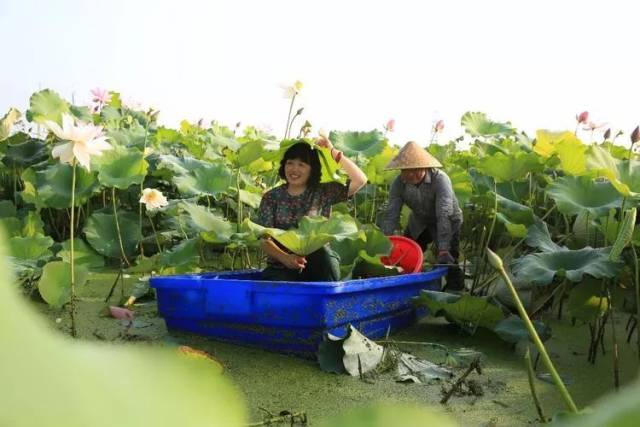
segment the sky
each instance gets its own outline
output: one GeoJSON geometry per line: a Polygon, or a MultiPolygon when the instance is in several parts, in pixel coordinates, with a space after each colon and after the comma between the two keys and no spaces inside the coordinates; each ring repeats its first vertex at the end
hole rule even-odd
{"type": "Polygon", "coordinates": [[[215,120],[228,125],[256,125],[282,137],[289,105],[279,86],[299,80],[305,85],[295,108],[305,107],[299,124],[308,119],[316,129],[366,131],[381,128],[390,118],[396,121],[395,131],[389,135],[391,142],[400,145],[409,140],[428,143],[434,121],[442,119],[446,125],[440,143],[461,134],[460,117],[467,111],[482,111],[495,121],[509,121],[532,136],[536,129],[574,130],[576,114],[586,109],[595,122],[629,134],[640,121],[639,13],[630,1],[546,1],[450,0],[446,1],[270,0],[197,1],[131,0],[0,0],[0,32],[4,52],[0,75],[0,116],[12,106],[24,111],[32,92],[49,87],[79,104],[90,102],[90,88],[99,87],[120,92],[125,97],[160,110],[160,123],[176,127],[181,120],[215,120]]]}

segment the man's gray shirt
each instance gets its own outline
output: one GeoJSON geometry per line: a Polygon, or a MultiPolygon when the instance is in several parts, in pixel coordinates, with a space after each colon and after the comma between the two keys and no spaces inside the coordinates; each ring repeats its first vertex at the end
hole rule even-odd
{"type": "Polygon", "coordinates": [[[416,185],[404,183],[400,176],[396,177],[391,186],[389,194],[389,203],[380,227],[385,234],[389,235],[394,233],[398,228],[402,206],[406,204],[412,211],[407,226],[407,232],[413,239],[417,239],[424,230],[428,229],[437,246],[438,250],[449,250],[452,237],[459,229],[462,222],[462,213],[453,190],[450,178],[446,173],[438,169],[428,169],[424,179],[420,184],[416,185]]]}

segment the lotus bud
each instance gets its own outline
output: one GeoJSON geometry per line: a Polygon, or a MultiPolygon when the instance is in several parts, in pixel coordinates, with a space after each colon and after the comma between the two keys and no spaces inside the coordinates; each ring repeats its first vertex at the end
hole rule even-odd
{"type": "Polygon", "coordinates": [[[604,141],[609,140],[609,139],[611,135],[611,129],[609,128],[605,131],[604,136],[604,141]]]}
{"type": "Polygon", "coordinates": [[[296,116],[298,116],[302,114],[304,110],[304,107],[302,107],[298,109],[296,113],[296,116]]]}
{"type": "Polygon", "coordinates": [[[630,137],[632,144],[634,144],[640,141],[640,126],[637,126],[633,131],[630,137]]]}
{"type": "Polygon", "coordinates": [[[491,250],[492,249],[487,248],[487,256],[488,260],[493,267],[497,270],[502,270],[503,268],[503,262],[501,258],[491,250]]]}
{"type": "Polygon", "coordinates": [[[385,130],[388,132],[393,132],[395,127],[395,120],[393,119],[388,120],[388,121],[385,126],[385,130]]]}
{"type": "Polygon", "coordinates": [[[441,133],[444,129],[444,122],[443,120],[439,120],[435,123],[434,128],[434,132],[439,133],[441,133]]]}
{"type": "Polygon", "coordinates": [[[576,114],[576,119],[579,124],[583,124],[587,123],[589,116],[589,115],[588,111],[584,111],[577,115],[576,114]]]}
{"type": "Polygon", "coordinates": [[[293,85],[294,90],[298,93],[303,89],[303,84],[301,81],[297,80],[296,80],[293,85]]]}

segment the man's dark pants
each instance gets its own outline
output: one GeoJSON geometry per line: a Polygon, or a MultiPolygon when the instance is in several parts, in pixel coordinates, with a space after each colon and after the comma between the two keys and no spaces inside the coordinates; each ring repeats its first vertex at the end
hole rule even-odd
{"type": "MultiPolygon", "coordinates": [[[[455,263],[449,266],[449,270],[447,275],[445,289],[450,290],[459,290],[464,289],[464,280],[463,273],[458,263],[459,253],[459,231],[455,231],[450,242],[449,252],[454,259],[455,263]]],[[[427,250],[428,245],[434,241],[431,231],[427,227],[415,241],[419,244],[423,251],[427,250]]],[[[405,230],[405,236],[411,238],[407,230],[405,230]]],[[[432,234],[436,234],[434,230],[432,234]]],[[[437,247],[436,249],[436,257],[437,255],[437,247]]]]}

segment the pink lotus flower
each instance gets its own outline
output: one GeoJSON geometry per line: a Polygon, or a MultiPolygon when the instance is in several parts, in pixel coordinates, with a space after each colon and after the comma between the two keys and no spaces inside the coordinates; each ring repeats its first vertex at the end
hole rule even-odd
{"type": "Polygon", "coordinates": [[[443,120],[438,120],[434,125],[434,131],[435,133],[439,133],[443,132],[444,128],[445,125],[443,120]]]}
{"type": "Polygon", "coordinates": [[[395,120],[393,119],[388,120],[388,121],[385,126],[385,130],[388,132],[393,132],[395,127],[395,120]]]}
{"type": "Polygon", "coordinates": [[[579,124],[586,124],[588,121],[589,115],[588,111],[584,111],[579,114],[576,115],[576,119],[579,124]]]}
{"type": "Polygon", "coordinates": [[[606,124],[607,123],[598,124],[592,121],[589,121],[586,125],[581,128],[584,130],[593,132],[597,129],[603,128],[606,124]]]}
{"type": "Polygon", "coordinates": [[[100,88],[95,88],[91,90],[91,95],[92,93],[93,97],[92,101],[96,103],[104,105],[105,104],[109,103],[111,100],[111,96],[110,92],[104,89],[100,88]]]}
{"type": "Polygon", "coordinates": [[[109,309],[111,316],[118,319],[127,320],[133,320],[135,315],[136,314],[132,311],[128,309],[120,307],[112,306],[110,306],[109,309]]]}

